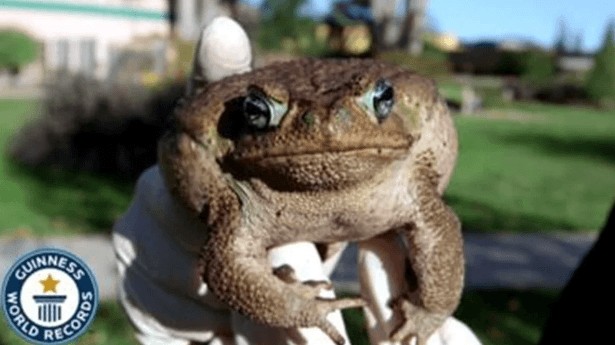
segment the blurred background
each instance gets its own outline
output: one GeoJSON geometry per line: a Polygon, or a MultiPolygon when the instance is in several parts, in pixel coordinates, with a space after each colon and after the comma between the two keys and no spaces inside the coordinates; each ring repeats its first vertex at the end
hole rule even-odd
{"type": "MultiPolygon", "coordinates": [[[[113,296],[113,254],[107,242],[113,222],[128,207],[137,175],[156,161],[156,142],[183,88],[200,28],[218,15],[230,15],[242,24],[252,38],[256,66],[299,57],[374,57],[407,67],[436,80],[453,113],[460,137],[460,153],[457,170],[445,197],[463,221],[468,259],[468,286],[456,316],[471,326],[485,344],[536,344],[552,306],[577,264],[598,236],[615,196],[615,3],[611,0],[517,1],[393,0],[338,1],[330,0],[4,0],[0,2],[0,269],[3,274],[23,248],[49,242],[84,253],[107,292],[94,325],[78,344],[136,344],[129,326],[113,296]]],[[[367,344],[361,312],[345,313],[354,344],[367,344]]],[[[336,282],[356,293],[356,279],[350,255],[337,274],[336,282]]],[[[0,324],[0,344],[22,344],[2,320],[0,324]]]]}

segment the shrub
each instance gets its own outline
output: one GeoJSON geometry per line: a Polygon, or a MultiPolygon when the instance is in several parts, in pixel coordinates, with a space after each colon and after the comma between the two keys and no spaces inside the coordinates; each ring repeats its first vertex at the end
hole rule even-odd
{"type": "Polygon", "coordinates": [[[122,178],[135,178],[145,169],[156,162],[156,153],[157,139],[162,132],[167,118],[172,112],[176,101],[183,93],[183,83],[172,83],[158,90],[150,90],[138,85],[111,85],[82,76],[68,77],[64,76],[47,85],[46,94],[42,108],[42,116],[22,129],[13,140],[9,149],[10,158],[29,167],[56,166],[73,170],[95,172],[122,178]]]}
{"type": "Polygon", "coordinates": [[[21,32],[12,30],[0,30],[0,69],[7,69],[13,73],[17,73],[23,66],[35,60],[38,52],[38,44],[31,38],[27,35],[21,32]]]}
{"type": "Polygon", "coordinates": [[[525,82],[537,88],[544,87],[552,83],[555,77],[556,67],[554,61],[554,57],[549,54],[549,53],[538,50],[531,50],[525,54],[522,68],[521,79],[525,82]]]}
{"type": "Polygon", "coordinates": [[[503,75],[521,75],[525,69],[526,63],[526,53],[522,52],[512,51],[500,51],[495,55],[497,56],[496,61],[497,61],[495,69],[494,74],[503,75]]]}
{"type": "Polygon", "coordinates": [[[605,106],[611,107],[615,107],[615,21],[608,26],[608,27],[602,47],[595,57],[595,64],[588,77],[586,84],[587,93],[593,100],[605,106]]]}
{"type": "Polygon", "coordinates": [[[566,104],[589,105],[589,101],[585,89],[581,86],[570,83],[559,83],[550,84],[537,90],[534,96],[538,101],[559,104],[566,104]]]}
{"type": "Polygon", "coordinates": [[[257,40],[259,47],[265,50],[272,50],[276,51],[283,50],[288,53],[303,55],[316,56],[322,55],[326,53],[327,49],[325,42],[320,42],[316,36],[316,30],[317,22],[313,19],[299,16],[299,10],[306,0],[268,0],[263,3],[263,19],[260,26],[257,40]]]}

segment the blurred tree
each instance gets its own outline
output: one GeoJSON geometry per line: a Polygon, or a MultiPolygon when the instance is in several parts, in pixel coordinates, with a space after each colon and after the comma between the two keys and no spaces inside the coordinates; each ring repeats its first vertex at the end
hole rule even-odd
{"type": "Polygon", "coordinates": [[[568,29],[565,20],[560,19],[558,23],[558,32],[554,47],[554,51],[559,55],[565,55],[568,50],[568,29]]]}
{"type": "Polygon", "coordinates": [[[283,44],[284,38],[296,39],[300,30],[300,25],[298,15],[298,9],[306,0],[265,0],[262,5],[262,9],[263,19],[261,25],[259,36],[259,42],[261,46],[267,49],[281,49],[283,44]]]}
{"type": "Polygon", "coordinates": [[[22,67],[36,59],[38,51],[38,45],[36,41],[24,33],[12,30],[2,30],[0,33],[0,70],[5,69],[9,71],[12,75],[17,75],[22,67]]]}
{"type": "Polygon", "coordinates": [[[549,53],[539,50],[531,50],[525,54],[523,63],[521,76],[522,80],[533,88],[539,88],[544,87],[553,82],[555,76],[556,70],[554,59],[549,53]]]}
{"type": "Polygon", "coordinates": [[[611,108],[615,107],[615,20],[608,25],[602,47],[595,56],[594,68],[590,72],[586,84],[587,93],[593,100],[604,106],[611,108]]]}
{"type": "Polygon", "coordinates": [[[415,56],[422,54],[423,50],[423,37],[425,22],[425,16],[428,0],[406,0],[406,27],[408,39],[405,49],[412,55],[415,56]]]}
{"type": "Polygon", "coordinates": [[[171,33],[171,37],[175,39],[175,27],[177,19],[177,14],[178,0],[167,0],[168,8],[168,12],[169,14],[168,19],[170,27],[171,33]]]}
{"type": "Polygon", "coordinates": [[[573,53],[579,55],[583,54],[583,34],[579,32],[575,35],[574,42],[572,49],[573,53]]]}
{"type": "Polygon", "coordinates": [[[317,23],[314,19],[300,16],[299,9],[305,4],[306,0],[265,0],[262,6],[262,19],[258,35],[258,43],[263,49],[277,50],[281,49],[289,53],[308,55],[319,55],[323,53],[325,49],[325,44],[317,41],[315,32],[317,23]]]}

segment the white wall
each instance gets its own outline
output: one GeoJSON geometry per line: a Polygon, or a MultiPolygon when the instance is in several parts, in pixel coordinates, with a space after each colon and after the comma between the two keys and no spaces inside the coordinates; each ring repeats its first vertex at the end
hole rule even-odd
{"type": "Polygon", "coordinates": [[[165,0],[74,0],[68,1],[46,0],[37,2],[51,3],[55,2],[103,6],[114,9],[130,6],[130,8],[147,10],[151,13],[161,13],[159,18],[104,14],[73,11],[62,12],[57,10],[27,9],[5,6],[0,2],[0,28],[15,28],[26,32],[42,42],[44,46],[44,55],[43,59],[46,69],[51,70],[61,67],[67,67],[75,72],[85,65],[82,61],[84,56],[88,56],[88,47],[93,44],[94,63],[95,67],[94,74],[104,78],[109,68],[110,49],[129,45],[136,37],[149,36],[167,37],[169,32],[169,24],[165,17],[167,13],[165,0]],[[67,44],[63,42],[68,42],[69,57],[67,61],[68,65],[62,66],[59,52],[67,44]]]}

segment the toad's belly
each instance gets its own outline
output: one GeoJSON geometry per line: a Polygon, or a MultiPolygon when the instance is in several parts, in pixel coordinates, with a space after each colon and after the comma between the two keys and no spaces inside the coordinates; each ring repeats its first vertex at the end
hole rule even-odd
{"type": "Polygon", "coordinates": [[[398,173],[391,173],[378,183],[353,190],[333,193],[313,195],[286,195],[282,198],[272,198],[266,199],[255,193],[245,193],[243,197],[243,213],[242,226],[263,240],[268,246],[272,246],[299,241],[324,242],[357,241],[372,237],[411,222],[415,212],[416,204],[412,195],[409,191],[409,179],[401,168],[398,173]]]}

